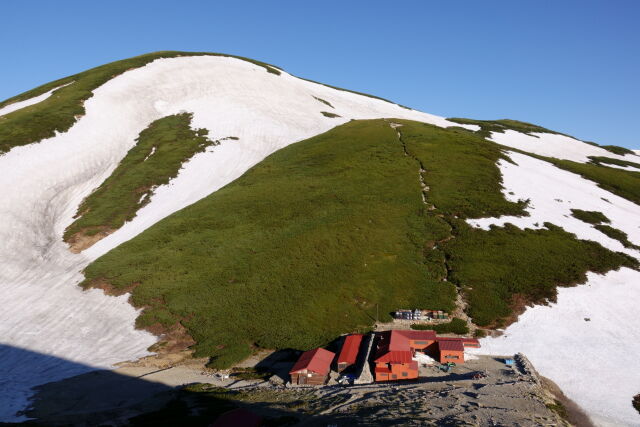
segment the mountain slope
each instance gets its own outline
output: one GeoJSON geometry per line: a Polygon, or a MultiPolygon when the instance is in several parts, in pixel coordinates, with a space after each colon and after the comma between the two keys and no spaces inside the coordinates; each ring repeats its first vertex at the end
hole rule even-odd
{"type": "MultiPolygon", "coordinates": [[[[451,310],[464,308],[477,324],[496,326],[514,320],[510,315],[523,309],[522,303],[552,301],[554,325],[536,327],[542,307],[529,308],[502,338],[483,340],[485,349],[496,354],[526,349],[538,367],[597,417],[631,425],[637,418],[629,404],[638,376],[621,370],[603,370],[602,350],[592,343],[639,352],[640,339],[628,325],[636,321],[630,305],[637,302],[639,222],[637,154],[600,147],[523,122],[446,119],[408,109],[389,102],[299,79],[265,63],[219,55],[160,52],[114,63],[53,82],[0,104],[0,188],[4,188],[0,204],[0,304],[0,335],[6,344],[98,367],[147,355],[156,337],[133,326],[172,328],[190,334],[198,354],[212,357],[212,366],[227,366],[259,346],[304,348],[324,343],[342,332],[370,327],[378,304],[382,319],[399,306],[424,305],[451,310]],[[83,231],[104,231],[73,255],[62,238],[83,231]],[[589,394],[610,377],[619,385],[603,401],[589,394]],[[82,292],[76,284],[83,282],[117,293],[128,292],[140,312],[127,303],[127,295],[107,296],[97,289],[82,292]],[[610,222],[595,224],[580,220],[579,210],[610,222]],[[587,286],[555,290],[587,280],[587,286]],[[570,349],[557,350],[561,342],[571,342],[570,349]],[[586,323],[591,311],[602,315],[586,323]]],[[[4,395],[2,419],[11,419],[33,385],[75,374],[59,370],[54,358],[19,372],[12,368],[26,364],[0,348],[4,395]]]]}
{"type": "Polygon", "coordinates": [[[137,325],[156,331],[182,323],[195,340],[196,355],[212,357],[212,366],[224,368],[249,356],[254,345],[263,348],[309,348],[327,343],[342,333],[369,327],[379,308],[384,321],[399,307],[422,307],[454,311],[455,293],[451,281],[465,288],[474,322],[485,326],[511,314],[510,300],[517,293],[536,303],[555,296],[555,285],[584,282],[586,271],[605,272],[623,265],[637,267],[636,260],[606,250],[596,243],[579,241],[551,224],[543,231],[494,230],[487,232],[474,230],[457,217],[522,212],[523,205],[509,202],[502,197],[496,159],[502,155],[495,145],[463,132],[405,121],[397,122],[379,121],[354,121],[276,152],[231,184],[165,220],[91,264],[86,271],[86,284],[131,292],[134,305],[145,309],[137,325]],[[428,190],[421,190],[419,176],[428,184],[428,190]],[[529,263],[548,266],[543,269],[530,268],[529,263]],[[464,171],[463,179],[453,171],[464,171]]]}
{"type": "MultiPolygon", "coordinates": [[[[108,367],[119,361],[144,357],[157,337],[133,328],[137,312],[127,302],[127,297],[106,297],[99,291],[82,292],[77,285],[84,278],[80,273],[92,260],[133,237],[168,215],[199,200],[234,180],[269,154],[289,144],[324,132],[353,118],[405,117],[446,126],[453,124],[442,118],[400,107],[390,102],[328,87],[296,78],[284,72],[268,72],[263,65],[225,56],[192,56],[188,53],[174,53],[175,58],[143,59],[141,66],[105,76],[92,70],[87,71],[89,86],[83,88],[85,102],[78,105],[75,91],[69,98],[56,95],[72,88],[73,84],[55,91],[48,98],[0,116],[0,129],[7,152],[0,156],[0,188],[4,189],[0,203],[0,297],[0,334],[5,344],[97,367],[108,367]],[[191,129],[207,129],[211,141],[233,136],[239,140],[226,140],[209,152],[198,153],[183,164],[176,178],[156,188],[150,201],[137,212],[134,219],[81,254],[73,255],[60,237],[72,222],[82,201],[106,180],[134,145],[139,134],[156,120],[185,111],[192,114],[191,129]],[[329,108],[341,117],[331,118],[323,115],[329,108]],[[92,86],[98,77],[107,80],[96,88],[92,86]],[[53,119],[57,113],[63,114],[60,123],[53,119]],[[23,144],[45,137],[36,143],[23,144]]],[[[12,359],[14,353],[0,351],[3,361],[3,394],[13,398],[2,405],[2,418],[13,419],[32,386],[74,373],[56,371],[56,359],[30,367],[25,376],[10,368],[22,362],[12,359]]],[[[3,108],[31,99],[78,78],[81,73],[73,78],[62,79],[3,102],[3,108]]]]}

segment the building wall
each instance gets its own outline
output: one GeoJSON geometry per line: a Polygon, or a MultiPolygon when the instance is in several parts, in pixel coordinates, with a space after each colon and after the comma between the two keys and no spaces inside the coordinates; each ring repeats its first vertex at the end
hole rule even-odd
{"type": "Polygon", "coordinates": [[[312,385],[322,385],[327,381],[327,376],[325,376],[310,372],[305,373],[297,373],[291,374],[291,383],[301,385],[305,384],[312,385]]]}
{"type": "Polygon", "coordinates": [[[414,350],[422,350],[428,347],[434,343],[436,341],[430,340],[410,340],[409,343],[411,349],[414,350]]]}
{"type": "Polygon", "coordinates": [[[376,372],[376,381],[391,381],[407,379],[414,379],[418,378],[418,370],[412,368],[407,364],[390,364],[382,363],[377,365],[378,367],[389,368],[390,366],[391,372],[387,375],[376,372]]]}
{"type": "Polygon", "coordinates": [[[442,350],[440,353],[440,363],[444,363],[451,362],[458,364],[464,363],[464,352],[460,351],[442,350]]]}

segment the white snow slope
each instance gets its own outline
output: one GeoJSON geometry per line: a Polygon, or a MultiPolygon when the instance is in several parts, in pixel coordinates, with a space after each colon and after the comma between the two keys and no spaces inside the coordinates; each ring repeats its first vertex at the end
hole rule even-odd
{"type": "MultiPolygon", "coordinates": [[[[77,285],[83,278],[79,272],[92,260],[141,232],[159,220],[228,184],[271,153],[292,143],[324,132],[351,119],[395,117],[431,123],[441,126],[457,125],[439,117],[403,108],[388,102],[330,88],[296,78],[284,72],[280,76],[269,73],[262,67],[235,58],[199,56],[157,60],[141,68],[128,71],[99,87],[85,104],[86,114],[67,132],[37,143],[14,148],[0,159],[0,298],[0,421],[17,420],[16,411],[24,408],[32,386],[85,372],[89,368],[111,367],[114,363],[147,355],[147,348],[156,341],[153,335],[133,329],[137,311],[126,302],[127,296],[110,297],[97,290],[83,292],[77,285]],[[63,231],[71,222],[79,203],[110,174],[134,143],[137,135],[156,119],[182,111],[193,112],[193,128],[209,128],[211,138],[238,137],[192,158],[169,184],[158,188],[150,203],[140,210],[135,219],[82,254],[72,255],[61,239],[63,231]],[[320,111],[338,113],[341,118],[326,118],[320,111]],[[314,96],[330,102],[334,109],[316,100],[314,96]]],[[[6,108],[30,105],[45,98],[38,97],[6,108]]]]}
{"type": "MultiPolygon", "coordinates": [[[[640,425],[640,416],[631,405],[632,397],[640,392],[640,334],[638,327],[638,304],[640,300],[640,272],[625,268],[603,275],[589,273],[587,285],[559,289],[557,304],[530,308],[498,338],[482,339],[480,353],[500,355],[524,352],[541,374],[555,381],[566,394],[585,409],[597,425],[640,425]]],[[[612,250],[623,252],[640,259],[640,252],[625,248],[619,243],[572,216],[570,208],[603,212],[611,221],[611,226],[627,233],[630,241],[640,244],[640,206],[599,188],[595,183],[547,163],[522,154],[511,152],[510,156],[518,165],[500,160],[499,165],[503,176],[505,197],[511,200],[530,199],[529,217],[507,217],[470,220],[469,223],[486,229],[493,224],[501,226],[508,222],[522,228],[541,228],[544,222],[550,222],[583,239],[595,241],[612,250]]]]}
{"type": "Polygon", "coordinates": [[[551,157],[585,163],[589,161],[588,156],[599,156],[625,160],[638,163],[640,159],[639,155],[619,155],[568,136],[548,133],[532,133],[530,135],[511,130],[505,130],[505,133],[492,132],[490,139],[500,144],[536,154],[551,157]]]}

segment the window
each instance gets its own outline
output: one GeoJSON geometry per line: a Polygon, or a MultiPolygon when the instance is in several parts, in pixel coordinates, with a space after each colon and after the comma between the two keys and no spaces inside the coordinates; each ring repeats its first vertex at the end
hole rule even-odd
{"type": "Polygon", "coordinates": [[[459,359],[459,356],[455,355],[446,355],[445,358],[448,359],[459,359]]]}
{"type": "Polygon", "coordinates": [[[407,372],[403,372],[401,373],[403,377],[407,377],[408,375],[408,373],[407,372]]]}
{"type": "Polygon", "coordinates": [[[397,379],[397,375],[396,374],[392,374],[391,378],[393,379],[397,379]]]}
{"type": "Polygon", "coordinates": [[[429,342],[427,341],[415,341],[415,344],[418,345],[425,345],[429,342]]]}

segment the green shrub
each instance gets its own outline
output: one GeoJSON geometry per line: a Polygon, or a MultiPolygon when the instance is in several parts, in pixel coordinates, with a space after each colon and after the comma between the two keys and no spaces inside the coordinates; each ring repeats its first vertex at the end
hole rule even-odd
{"type": "Polygon", "coordinates": [[[332,104],[329,102],[321,98],[314,96],[313,97],[313,98],[322,103],[332,108],[334,108],[332,104]]]}
{"type": "Polygon", "coordinates": [[[606,157],[594,156],[590,156],[589,158],[594,164],[599,165],[615,165],[624,167],[627,166],[638,168],[640,169],[640,163],[636,163],[634,162],[606,157]]]}
{"type": "Polygon", "coordinates": [[[596,225],[595,228],[600,231],[604,234],[611,238],[619,241],[625,248],[639,249],[640,251],[640,247],[634,244],[628,240],[628,235],[624,232],[618,229],[612,227],[608,225],[596,225]]]}
{"type": "Polygon", "coordinates": [[[463,319],[457,318],[453,318],[450,322],[442,324],[434,324],[430,325],[424,324],[412,324],[410,329],[419,330],[433,330],[439,334],[452,334],[465,335],[469,333],[468,325],[463,319]]]}
{"type": "Polygon", "coordinates": [[[588,211],[577,209],[571,209],[572,215],[576,218],[584,222],[591,224],[610,223],[610,220],[602,213],[598,211],[588,211]]]}
{"type": "Polygon", "coordinates": [[[595,242],[577,239],[573,235],[550,223],[545,223],[546,229],[522,230],[508,223],[504,228],[494,227],[487,231],[470,227],[462,221],[457,221],[457,237],[446,243],[445,249],[451,273],[449,279],[463,289],[467,297],[469,313],[475,324],[482,326],[501,326],[501,319],[511,316],[515,297],[529,302],[540,303],[546,300],[555,300],[557,286],[570,286],[586,282],[586,271],[601,273],[624,266],[637,268],[638,262],[627,255],[610,251],[595,242]]]}
{"type": "Polygon", "coordinates": [[[607,145],[603,146],[599,146],[602,148],[606,150],[615,154],[622,155],[637,155],[631,150],[623,147],[612,145],[607,145]]]}

